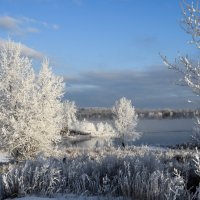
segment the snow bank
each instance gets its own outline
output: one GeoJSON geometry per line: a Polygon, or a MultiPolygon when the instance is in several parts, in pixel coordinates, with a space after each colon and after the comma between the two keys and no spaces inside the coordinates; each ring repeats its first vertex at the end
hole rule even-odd
{"type": "Polygon", "coordinates": [[[69,195],[60,196],[52,198],[40,197],[30,196],[19,198],[15,198],[15,200],[67,200],[65,199],[70,200],[109,200],[107,199],[112,200],[121,200],[125,198],[119,197],[110,197],[106,196],[108,197],[100,196],[79,196],[71,194],[67,194],[69,195]]]}
{"type": "Polygon", "coordinates": [[[10,161],[10,157],[9,157],[8,153],[2,152],[0,152],[0,164],[3,163],[8,163],[10,161]]]}

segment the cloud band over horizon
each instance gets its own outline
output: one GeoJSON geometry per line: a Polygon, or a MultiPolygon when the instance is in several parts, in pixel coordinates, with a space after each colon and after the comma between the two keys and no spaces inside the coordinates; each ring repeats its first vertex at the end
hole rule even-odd
{"type": "Polygon", "coordinates": [[[79,74],[77,77],[65,78],[67,85],[67,92],[66,97],[76,102],[78,106],[83,107],[109,107],[113,105],[115,101],[123,96],[132,100],[133,104],[138,108],[147,108],[151,109],[166,108],[194,108],[196,107],[195,103],[188,103],[188,99],[193,102],[197,101],[198,97],[190,90],[190,88],[177,85],[177,81],[179,77],[173,71],[169,70],[164,66],[159,66],[152,69],[140,71],[131,70],[115,71],[96,71],[79,74]]]}

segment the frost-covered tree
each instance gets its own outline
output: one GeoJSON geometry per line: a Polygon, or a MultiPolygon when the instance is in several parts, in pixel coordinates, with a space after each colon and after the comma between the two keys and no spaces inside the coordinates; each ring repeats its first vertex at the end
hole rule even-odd
{"type": "Polygon", "coordinates": [[[53,142],[60,139],[59,133],[62,127],[62,104],[60,100],[63,93],[63,87],[62,80],[56,76],[54,76],[48,66],[48,62],[44,61],[39,76],[35,75],[32,65],[31,60],[23,55],[21,49],[21,45],[8,40],[0,50],[0,130],[0,145],[16,156],[21,156],[29,158],[42,151],[45,152],[51,152],[53,142]]]}
{"type": "Polygon", "coordinates": [[[72,126],[77,122],[76,113],[77,113],[77,109],[76,105],[74,101],[68,101],[68,100],[64,102],[64,116],[65,126],[64,128],[68,130],[75,128],[72,126]]]}
{"type": "MultiPolygon", "coordinates": [[[[174,63],[170,63],[166,57],[167,56],[161,56],[163,60],[165,65],[169,67],[168,68],[173,70],[177,72],[182,75],[182,79],[180,81],[181,84],[189,86],[193,92],[199,96],[200,94],[200,63],[199,61],[195,61],[187,56],[181,56],[177,59],[176,59],[174,63]]],[[[200,47],[200,8],[199,1],[197,0],[190,3],[186,3],[188,2],[184,0],[182,2],[182,8],[183,18],[181,22],[182,27],[183,27],[186,32],[187,33],[191,35],[192,39],[190,43],[195,45],[198,50],[200,47]]],[[[195,131],[196,129],[195,140],[200,143],[200,120],[197,116],[195,131]]]]}
{"type": "Polygon", "coordinates": [[[110,139],[110,138],[115,136],[115,131],[112,125],[107,122],[100,122],[96,124],[96,126],[97,132],[96,130],[96,135],[102,137],[100,136],[105,137],[108,139],[110,139]]]}
{"type": "Polygon", "coordinates": [[[89,121],[85,119],[79,121],[78,119],[73,125],[73,129],[74,129],[81,132],[85,133],[89,133],[92,134],[96,133],[96,128],[94,123],[89,121]]]}
{"type": "Polygon", "coordinates": [[[122,141],[122,146],[125,146],[125,141],[130,140],[134,141],[140,137],[140,133],[137,132],[135,128],[136,128],[137,122],[137,114],[136,114],[134,106],[132,106],[132,102],[124,97],[123,96],[120,100],[115,102],[115,104],[112,109],[115,116],[114,126],[115,126],[117,134],[120,137],[122,141]]]}
{"type": "Polygon", "coordinates": [[[42,67],[36,80],[36,91],[35,95],[34,108],[37,112],[35,118],[35,134],[41,142],[39,148],[45,152],[51,152],[52,146],[52,142],[56,143],[61,140],[60,133],[62,129],[64,124],[63,104],[60,99],[63,97],[64,91],[64,87],[63,78],[59,76],[53,75],[51,67],[50,69],[48,60],[43,60],[42,67]]]}
{"type": "MultiPolygon", "coordinates": [[[[0,51],[0,121],[1,131],[0,130],[1,137],[1,144],[3,147],[12,151],[21,146],[22,148],[23,144],[17,140],[22,138],[23,132],[25,132],[28,127],[26,122],[28,117],[29,117],[28,112],[31,108],[31,101],[34,89],[35,74],[34,73],[31,62],[28,58],[23,56],[21,53],[21,48],[19,44],[16,44],[10,41],[8,41],[2,48],[0,51]]],[[[22,143],[26,143],[27,137],[22,143]]]]}

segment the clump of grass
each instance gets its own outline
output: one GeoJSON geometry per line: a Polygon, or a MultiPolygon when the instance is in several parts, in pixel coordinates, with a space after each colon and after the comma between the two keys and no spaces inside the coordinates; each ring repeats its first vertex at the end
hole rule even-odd
{"type": "Polygon", "coordinates": [[[10,165],[7,170],[3,171],[0,175],[0,198],[3,199],[7,197],[20,196],[31,194],[35,194],[45,196],[52,196],[57,193],[72,193],[80,195],[94,195],[119,196],[128,197],[134,199],[152,199],[156,200],[173,199],[187,199],[198,195],[198,188],[189,182],[191,171],[195,172],[197,168],[192,157],[193,152],[189,151],[185,152],[169,150],[170,151],[151,150],[145,146],[140,148],[125,148],[124,150],[111,148],[90,150],[68,149],[64,157],[60,158],[45,158],[41,156],[34,160],[25,161],[20,163],[10,165]],[[192,185],[195,187],[193,191],[191,189],[192,185]],[[181,156],[181,159],[176,159],[181,156]],[[177,170],[173,171],[175,167],[177,170]]]}

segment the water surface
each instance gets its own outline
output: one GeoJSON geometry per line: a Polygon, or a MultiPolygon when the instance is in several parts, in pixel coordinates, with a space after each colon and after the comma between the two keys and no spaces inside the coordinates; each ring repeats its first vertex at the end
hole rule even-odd
{"type": "MultiPolygon", "coordinates": [[[[135,141],[129,141],[128,144],[131,145],[137,145],[162,146],[180,144],[191,141],[191,136],[193,133],[194,120],[192,119],[185,119],[181,118],[183,119],[142,119],[138,121],[137,130],[138,131],[142,133],[142,135],[140,139],[135,141]]],[[[80,142],[77,146],[82,147],[93,147],[98,144],[98,145],[102,145],[104,144],[104,140],[103,139],[93,138],[92,140],[80,142]]],[[[119,145],[122,143],[117,139],[116,138],[113,142],[115,146],[119,145]]]]}
{"type": "Polygon", "coordinates": [[[139,121],[137,129],[138,131],[143,133],[143,134],[140,139],[132,143],[135,145],[139,145],[143,144],[156,146],[154,145],[169,145],[180,144],[191,140],[191,136],[193,133],[194,120],[192,119],[159,119],[161,120],[155,119],[143,119],[139,121]]]}

